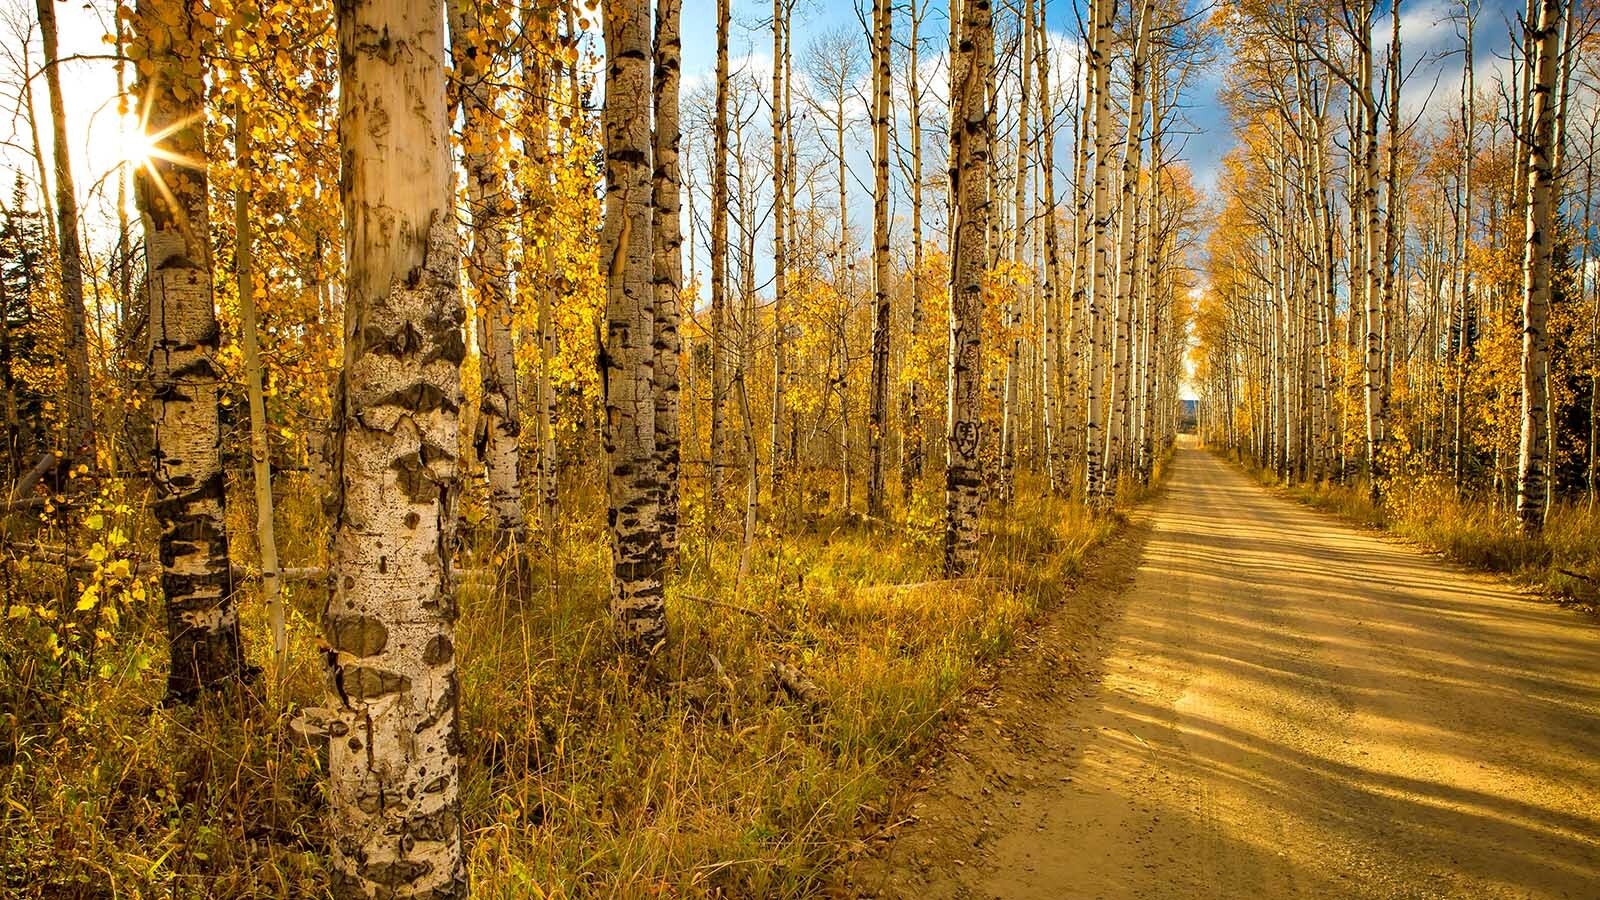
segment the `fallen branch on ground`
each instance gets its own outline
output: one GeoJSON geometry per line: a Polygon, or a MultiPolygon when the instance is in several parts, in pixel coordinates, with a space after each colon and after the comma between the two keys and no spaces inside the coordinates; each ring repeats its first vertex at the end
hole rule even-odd
{"type": "Polygon", "coordinates": [[[714,607],[737,612],[756,618],[774,628],[779,626],[766,614],[751,608],[727,602],[699,596],[686,594],[678,594],[680,598],[714,607]]]}

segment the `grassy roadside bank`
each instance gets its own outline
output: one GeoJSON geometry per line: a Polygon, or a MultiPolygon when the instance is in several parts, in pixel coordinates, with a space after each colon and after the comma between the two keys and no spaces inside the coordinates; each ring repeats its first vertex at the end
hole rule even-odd
{"type": "Polygon", "coordinates": [[[1412,542],[1473,569],[1506,576],[1565,605],[1594,616],[1600,614],[1600,508],[1561,503],[1552,510],[1541,536],[1529,539],[1517,531],[1513,511],[1489,502],[1460,498],[1448,480],[1430,476],[1394,478],[1381,505],[1373,504],[1368,483],[1363,479],[1347,483],[1327,482],[1285,485],[1277,473],[1238,454],[1214,450],[1265,486],[1274,487],[1303,504],[1335,514],[1354,524],[1380,529],[1412,542]]]}
{"type": "MultiPolygon", "coordinates": [[[[1120,516],[1096,517],[1024,480],[1009,511],[990,513],[982,565],[969,579],[939,579],[940,509],[912,507],[894,529],[829,514],[800,514],[761,533],[742,578],[736,534],[692,545],[670,598],[675,640],[649,675],[618,659],[607,637],[605,528],[598,520],[563,530],[559,546],[534,553],[526,593],[519,595],[480,577],[462,581],[459,646],[465,764],[463,794],[475,897],[801,897],[817,890],[830,866],[860,849],[862,829],[933,743],[963,696],[1042,613],[1066,601],[1090,555],[1119,529],[1120,516]]],[[[45,666],[14,666],[32,651],[14,631],[0,637],[0,690],[10,711],[0,725],[0,894],[49,898],[265,896],[323,896],[322,753],[286,727],[294,709],[323,703],[321,663],[309,650],[293,654],[281,712],[249,702],[197,710],[160,708],[162,621],[157,604],[130,601],[123,613],[127,637],[103,647],[93,672],[71,679],[45,666]]],[[[288,565],[319,565],[323,525],[309,503],[281,511],[297,538],[288,565]]],[[[292,593],[291,649],[315,643],[325,589],[301,584],[292,593]]],[[[257,604],[245,604],[248,645],[264,664],[268,627],[257,604]]],[[[41,583],[50,573],[28,568],[13,575],[41,583]]],[[[480,573],[495,561],[471,559],[480,573]]],[[[1125,505],[1147,492],[1128,490],[1125,505]]]]}

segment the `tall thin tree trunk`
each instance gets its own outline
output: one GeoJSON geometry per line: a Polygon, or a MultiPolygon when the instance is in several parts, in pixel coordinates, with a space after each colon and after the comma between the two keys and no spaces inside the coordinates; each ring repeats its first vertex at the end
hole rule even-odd
{"type": "MultiPolygon", "coordinates": [[[[539,276],[531,284],[536,296],[536,325],[540,350],[537,367],[536,400],[537,493],[540,521],[549,543],[557,539],[556,520],[559,499],[557,446],[555,436],[556,399],[550,371],[558,353],[552,306],[554,300],[556,265],[554,250],[549,240],[534,240],[529,230],[529,221],[553,204],[549,136],[550,95],[558,82],[557,65],[547,57],[539,37],[553,33],[549,22],[544,24],[532,7],[527,8],[523,20],[523,64],[526,93],[523,115],[524,152],[529,158],[537,186],[524,201],[523,250],[525,257],[536,245],[540,264],[539,276]]],[[[583,114],[581,109],[572,110],[574,121],[583,114]]]]}
{"type": "MultiPolygon", "coordinates": [[[[1033,52],[1033,30],[1031,26],[1034,0],[1024,0],[1022,5],[1021,38],[1018,73],[1019,77],[1016,155],[1013,176],[1013,227],[1011,257],[1019,272],[1025,264],[1028,171],[1030,154],[1029,137],[1033,80],[1027,75],[1033,52]]],[[[1003,381],[999,493],[1002,503],[1010,504],[1014,490],[1018,418],[1018,393],[1022,352],[1021,319],[1021,286],[1019,283],[1003,313],[1010,333],[1003,381]]]]}
{"type": "Polygon", "coordinates": [[[1365,378],[1364,407],[1370,497],[1375,504],[1380,500],[1384,483],[1383,456],[1386,434],[1386,415],[1383,402],[1385,308],[1380,290],[1378,249],[1380,211],[1378,201],[1378,106],[1373,94],[1373,56],[1370,24],[1373,17],[1371,0],[1361,2],[1356,44],[1359,85],[1360,149],[1359,221],[1352,221],[1352,231],[1359,231],[1365,338],[1365,378]]]}
{"type": "Polygon", "coordinates": [[[214,305],[204,135],[204,67],[201,51],[211,36],[187,7],[169,5],[172,0],[145,0],[137,6],[135,45],[169,47],[168,63],[136,87],[142,119],[158,150],[141,170],[135,190],[145,229],[149,300],[149,373],[154,411],[152,480],[156,489],[155,514],[161,526],[159,542],[171,659],[167,690],[170,700],[190,700],[201,692],[234,685],[247,675],[241,645],[225,522],[225,477],[221,460],[219,334],[214,305]]]}
{"type": "Polygon", "coordinates": [[[953,59],[951,89],[955,105],[951,131],[950,176],[956,205],[951,279],[946,488],[945,571],[952,576],[967,572],[977,561],[983,488],[981,403],[984,284],[988,263],[987,245],[990,214],[990,135],[993,126],[987,91],[993,65],[992,9],[989,0],[963,0],[958,51],[953,59]]]}
{"type": "Polygon", "coordinates": [[[1129,113],[1122,159],[1121,197],[1118,206],[1117,232],[1119,244],[1115,290],[1116,314],[1112,350],[1112,379],[1103,458],[1103,490],[1107,493],[1106,502],[1115,494],[1124,454],[1128,427],[1127,404],[1133,355],[1130,326],[1134,305],[1135,231],[1138,206],[1144,106],[1147,31],[1151,5],[1141,2],[1137,16],[1137,31],[1130,61],[1129,113]]]}
{"type": "Polygon", "coordinates": [[[1385,174],[1386,186],[1384,245],[1380,280],[1381,292],[1379,306],[1382,311],[1384,342],[1384,360],[1378,401],[1380,437],[1384,442],[1389,438],[1388,412],[1391,400],[1394,362],[1397,347],[1403,345],[1407,329],[1402,328],[1397,336],[1393,331],[1397,270],[1400,263],[1400,245],[1405,207],[1401,191],[1399,172],[1401,57],[1399,0],[1393,0],[1391,19],[1392,30],[1388,56],[1389,107],[1387,116],[1389,137],[1385,174]]]}
{"type": "MultiPolygon", "coordinates": [[[[274,502],[256,307],[254,298],[253,223],[249,214],[249,193],[242,182],[235,195],[235,265],[246,392],[249,410],[253,489],[256,515],[256,534],[260,552],[263,602],[266,608],[273,641],[273,685],[281,691],[287,667],[287,646],[274,518],[274,502]]],[[[243,99],[237,101],[234,126],[237,164],[241,175],[254,171],[251,155],[249,114],[243,99]]]]}
{"type": "Polygon", "coordinates": [[[847,191],[848,177],[845,134],[848,111],[846,94],[840,93],[837,98],[834,138],[834,151],[838,192],[839,232],[834,267],[835,290],[840,308],[837,338],[839,360],[836,387],[840,406],[839,469],[842,482],[841,508],[848,513],[853,508],[853,465],[851,440],[850,367],[850,327],[853,309],[855,282],[855,261],[851,258],[850,229],[847,191]]]}
{"type": "Polygon", "coordinates": [[[788,296],[787,200],[790,163],[787,156],[787,101],[788,83],[785,76],[788,47],[788,17],[787,0],[773,0],[773,63],[771,109],[772,114],[773,220],[774,286],[773,323],[773,387],[769,426],[769,463],[772,500],[776,505],[784,473],[781,431],[784,414],[784,399],[787,360],[786,307],[788,296]]]}
{"type": "Polygon", "coordinates": [[[711,196],[711,341],[710,468],[708,484],[707,524],[711,533],[716,533],[725,500],[729,462],[727,443],[727,305],[728,249],[727,221],[728,211],[728,136],[730,0],[717,0],[717,44],[715,114],[711,196]]]}
{"type": "Polygon", "coordinates": [[[667,627],[661,576],[662,555],[658,519],[660,487],[655,464],[655,416],[653,250],[651,135],[651,15],[648,0],[609,0],[604,7],[606,66],[604,122],[606,170],[605,218],[600,259],[608,268],[604,381],[607,428],[609,521],[612,533],[611,611],[625,646],[637,653],[652,653],[666,641],[667,627]]]}
{"type": "MultiPolygon", "coordinates": [[[[1069,485],[1069,494],[1074,496],[1086,484],[1085,471],[1087,461],[1085,432],[1086,412],[1084,373],[1088,360],[1087,345],[1091,331],[1090,291],[1093,230],[1089,220],[1092,213],[1093,192],[1088,185],[1093,116],[1090,112],[1096,108],[1096,81],[1092,64],[1080,62],[1083,71],[1081,83],[1086,102],[1077,108],[1074,132],[1074,238],[1069,305],[1069,352],[1063,356],[1066,369],[1064,393],[1064,439],[1062,443],[1062,468],[1069,485]]],[[[1097,33],[1091,25],[1086,39],[1092,43],[1097,33]]]]}
{"type": "Polygon", "coordinates": [[[336,585],[325,618],[334,721],[328,755],[332,892],[340,900],[381,896],[464,898],[468,895],[459,794],[458,686],[453,643],[456,606],[449,569],[458,491],[458,417],[463,398],[459,369],[465,353],[445,76],[447,55],[443,13],[437,0],[350,0],[339,7],[340,90],[339,133],[346,242],[345,358],[335,417],[338,480],[334,538],[336,585]]]}
{"type": "Polygon", "coordinates": [[[83,459],[93,466],[93,420],[87,322],[84,302],[83,269],[76,190],[71,161],[64,99],[59,68],[54,0],[36,0],[43,52],[43,67],[50,105],[56,200],[57,242],[62,309],[63,357],[65,365],[64,402],[67,427],[65,437],[66,459],[83,459]]]}
{"type": "Polygon", "coordinates": [[[526,523],[521,504],[519,438],[521,426],[513,334],[510,268],[507,259],[507,214],[512,208],[505,171],[494,150],[501,121],[492,93],[491,51],[475,42],[481,40],[478,10],[474,0],[449,0],[448,17],[457,91],[462,112],[462,143],[472,241],[467,257],[467,273],[476,291],[476,333],[480,359],[481,387],[475,446],[487,472],[488,502],[498,543],[511,550],[525,538],[526,523]]]}
{"type": "Polygon", "coordinates": [[[1089,355],[1086,424],[1087,461],[1086,466],[1086,496],[1089,503],[1100,509],[1107,505],[1108,493],[1105,482],[1105,436],[1107,333],[1113,279],[1109,186],[1112,118],[1109,93],[1110,59],[1115,0],[1092,0],[1091,9],[1095,34],[1089,53],[1095,94],[1094,127],[1093,238],[1089,275],[1086,280],[1090,299],[1087,314],[1090,325],[1087,339],[1089,355]]]}
{"type": "Polygon", "coordinates": [[[882,517],[885,505],[886,480],[883,456],[888,420],[888,398],[891,307],[889,292],[890,265],[889,190],[889,131],[891,114],[892,0],[873,0],[874,46],[873,58],[874,196],[874,293],[868,433],[869,464],[868,469],[867,511],[869,516],[882,517]]]}
{"type": "Polygon", "coordinates": [[[680,113],[681,48],[680,23],[682,0],[660,0],[656,13],[654,91],[655,112],[653,201],[655,206],[653,260],[654,346],[654,373],[656,381],[654,404],[655,465],[662,490],[658,514],[661,550],[668,564],[676,557],[678,545],[680,449],[679,428],[681,339],[680,334],[680,301],[683,280],[680,169],[680,113]]]}
{"type": "MultiPolygon", "coordinates": [[[[118,235],[116,270],[117,275],[119,311],[117,339],[120,355],[126,358],[127,349],[124,345],[129,339],[135,317],[133,289],[133,246],[128,209],[128,192],[133,163],[125,160],[118,167],[115,175],[117,184],[116,202],[118,235]]],[[[117,15],[114,26],[116,89],[119,106],[127,100],[125,48],[127,39],[125,19],[117,15]]]]}
{"type": "Polygon", "coordinates": [[[1474,56],[1473,41],[1475,17],[1471,7],[1472,0],[1463,0],[1465,24],[1464,35],[1464,57],[1469,63],[1464,66],[1461,104],[1463,149],[1461,168],[1461,232],[1458,253],[1460,279],[1457,297],[1457,329],[1452,460],[1453,480],[1458,492],[1462,487],[1465,475],[1466,439],[1463,425],[1467,363],[1470,358],[1473,298],[1469,253],[1472,241],[1472,190],[1476,103],[1473,67],[1470,63],[1474,56]]]}
{"type": "Polygon", "coordinates": [[[1162,323],[1154,288],[1159,279],[1159,249],[1163,243],[1157,220],[1160,208],[1163,144],[1163,74],[1161,61],[1157,58],[1150,72],[1150,117],[1151,121],[1149,183],[1145,198],[1144,250],[1137,293],[1147,314],[1147,327],[1143,330],[1147,348],[1143,368],[1141,392],[1143,401],[1139,415],[1137,467],[1141,482],[1148,483],[1153,471],[1155,445],[1154,430],[1159,382],[1156,355],[1161,353],[1162,323]]]}
{"type": "Polygon", "coordinates": [[[1530,115],[1526,159],[1526,243],[1523,266],[1522,415],[1518,464],[1517,513],[1522,534],[1532,536],[1542,531],[1546,509],[1545,493],[1548,489],[1548,446],[1546,441],[1549,363],[1547,324],[1551,295],[1555,230],[1556,172],[1553,167],[1555,117],[1554,92],[1558,69],[1563,6],[1560,0],[1538,0],[1538,19],[1528,30],[1532,69],[1530,115]]]}
{"type": "Polygon", "coordinates": [[[1044,454],[1049,489],[1052,494],[1059,493],[1065,473],[1058,464],[1057,447],[1061,403],[1058,371],[1065,362],[1060,355],[1060,335],[1063,329],[1058,310],[1057,287],[1061,266],[1059,250],[1059,227],[1055,180],[1055,108],[1050,79],[1050,41],[1047,23],[1047,4],[1041,4],[1038,11],[1035,63],[1039,87],[1042,188],[1044,261],[1041,296],[1044,330],[1041,360],[1044,427],[1044,454]]]}
{"type": "MultiPolygon", "coordinates": [[[[924,206],[921,107],[922,86],[919,78],[920,27],[927,0],[912,0],[906,79],[910,105],[909,122],[911,153],[912,249],[912,269],[910,275],[910,314],[908,343],[915,348],[922,334],[924,314],[921,295],[924,258],[923,233],[924,206]]],[[[918,367],[912,366],[907,385],[906,405],[907,413],[904,425],[901,482],[902,502],[909,507],[916,480],[921,476],[925,451],[921,416],[922,388],[918,367]]]]}

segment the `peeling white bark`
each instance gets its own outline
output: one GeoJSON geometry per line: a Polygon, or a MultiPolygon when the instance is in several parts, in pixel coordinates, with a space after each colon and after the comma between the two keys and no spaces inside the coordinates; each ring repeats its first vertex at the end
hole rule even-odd
{"type": "Polygon", "coordinates": [[[331,708],[329,759],[333,892],[339,898],[404,897],[457,898],[467,896],[459,799],[458,689],[453,645],[456,610],[449,574],[457,489],[457,426],[462,396],[459,367],[465,353],[445,90],[446,53],[442,11],[436,0],[353,0],[340,6],[342,187],[347,241],[346,354],[335,424],[337,435],[336,589],[326,612],[331,708]]]}

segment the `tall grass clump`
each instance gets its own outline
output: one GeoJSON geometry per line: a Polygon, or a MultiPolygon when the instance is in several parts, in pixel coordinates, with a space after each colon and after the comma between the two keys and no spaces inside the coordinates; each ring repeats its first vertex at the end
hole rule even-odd
{"type": "MultiPolygon", "coordinates": [[[[1507,575],[1562,602],[1593,612],[1600,608],[1600,508],[1586,502],[1554,504],[1540,535],[1531,537],[1520,534],[1513,502],[1501,497],[1470,496],[1459,490],[1448,475],[1413,466],[1398,466],[1398,471],[1384,479],[1380,504],[1372,502],[1370,484],[1363,476],[1344,481],[1288,484],[1286,493],[1303,503],[1363,525],[1380,528],[1474,569],[1507,575]]],[[[1264,485],[1282,486],[1278,473],[1239,456],[1234,457],[1264,485]]]]}
{"type": "MultiPolygon", "coordinates": [[[[669,580],[671,644],[647,665],[618,655],[606,612],[609,554],[598,488],[568,485],[559,530],[537,528],[518,584],[486,533],[467,522],[461,536],[458,640],[464,745],[463,800],[475,897],[793,897],[815,891],[829,865],[850,854],[985,665],[1008,651],[1032,617],[1069,597],[1074,577],[1115,527],[1116,517],[1095,517],[1024,479],[1009,510],[990,508],[981,565],[968,578],[945,580],[938,571],[943,512],[936,491],[922,491],[887,522],[797,505],[763,519],[746,554],[739,529],[688,520],[678,574],[669,580]]],[[[37,629],[12,628],[0,640],[0,738],[0,894],[26,898],[322,896],[325,888],[323,748],[291,727],[300,709],[326,703],[318,636],[328,587],[321,580],[290,584],[290,662],[284,686],[213,698],[195,709],[161,707],[165,645],[155,579],[147,561],[134,560],[128,571],[145,586],[119,595],[122,618],[90,666],[53,664],[37,629]]],[[[286,568],[326,566],[327,527],[313,489],[284,480],[279,517],[286,568]]],[[[29,623],[64,590],[76,597],[93,573],[80,573],[63,589],[61,570],[25,563],[14,553],[4,567],[16,590],[47,599],[28,606],[29,623]]],[[[270,632],[258,602],[241,604],[252,662],[267,666],[270,632]]],[[[127,502],[118,527],[145,535],[149,517],[127,502]]],[[[248,494],[235,490],[234,533],[249,533],[248,494]]],[[[234,542],[242,571],[250,571],[254,549],[245,538],[234,542]]]]}

